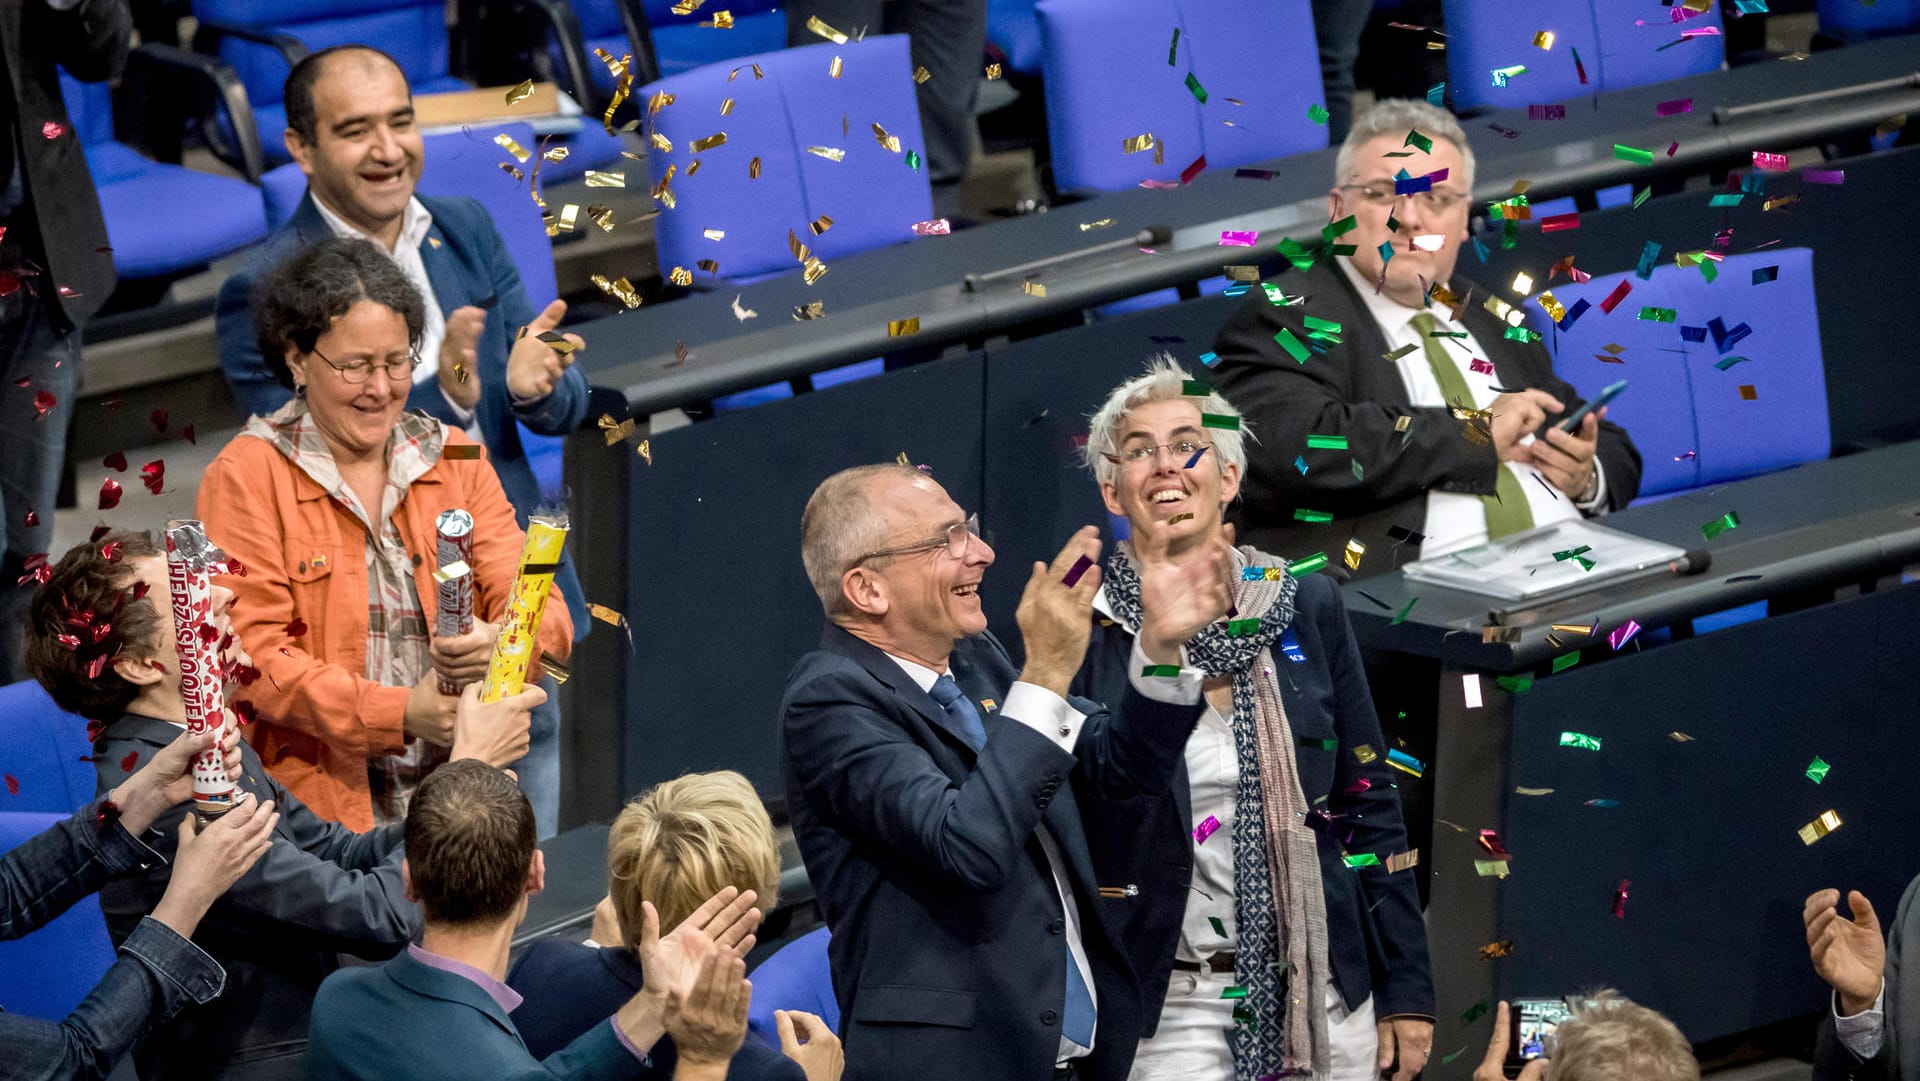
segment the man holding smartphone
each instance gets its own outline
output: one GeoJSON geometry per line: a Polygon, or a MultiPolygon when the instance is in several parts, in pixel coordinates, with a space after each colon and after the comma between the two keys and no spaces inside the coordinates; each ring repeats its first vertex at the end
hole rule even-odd
{"type": "Polygon", "coordinates": [[[1551,1069],[1552,1081],[1614,1081],[1625,1077],[1638,1081],[1700,1081],[1700,1068],[1689,1044],[1670,1019],[1609,989],[1568,1000],[1518,1000],[1498,1003],[1493,1035],[1484,1059],[1472,1074],[1472,1081],[1545,1081],[1551,1069]],[[1531,1017],[1545,1054],[1525,1054],[1525,1016],[1531,1017]],[[1517,1047],[1522,1054],[1510,1054],[1517,1047]]]}

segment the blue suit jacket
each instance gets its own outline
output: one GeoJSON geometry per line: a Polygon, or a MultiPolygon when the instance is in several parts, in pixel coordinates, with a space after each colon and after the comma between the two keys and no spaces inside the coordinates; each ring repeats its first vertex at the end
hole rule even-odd
{"type": "MultiPolygon", "coordinates": [[[[1333,817],[1315,819],[1327,920],[1331,977],[1350,1009],[1373,994],[1376,1016],[1435,1014],[1425,929],[1412,874],[1388,874],[1386,857],[1408,850],[1399,799],[1359,654],[1334,581],[1311,574],[1300,581],[1292,630],[1305,661],[1291,662],[1277,646],[1273,651],[1281,696],[1295,740],[1300,785],[1309,804],[1333,817]],[[1379,855],[1382,866],[1349,869],[1342,860],[1344,851],[1379,855]],[[1378,757],[1362,765],[1355,751],[1370,746],[1378,757]],[[1351,791],[1362,778],[1370,785],[1363,791],[1351,791]]],[[[1137,896],[1100,900],[1105,916],[1120,936],[1141,979],[1148,1010],[1143,1035],[1153,1034],[1164,1002],[1191,883],[1194,825],[1184,755],[1170,789],[1144,798],[1092,797],[1087,807],[1094,862],[1104,881],[1138,886],[1137,896]]],[[[1111,700],[1125,692],[1133,636],[1118,624],[1097,625],[1074,691],[1111,700]]]]}
{"type": "Polygon", "coordinates": [[[526,1081],[563,1078],[584,1081],[630,1081],[644,1068],[618,1040],[611,1021],[603,1018],[581,1037],[544,1059],[536,1059],[526,1048],[508,1016],[486,992],[469,979],[431,967],[404,953],[379,967],[338,970],[325,981],[314,1001],[307,1066],[309,1081],[380,1081],[403,1076],[415,1081],[526,1081]]]}
{"type": "Polygon", "coordinates": [[[1074,702],[1089,715],[1072,755],[1025,725],[1000,717],[984,704],[1004,696],[1018,676],[1003,647],[987,633],[957,642],[949,663],[956,681],[981,709],[988,739],[978,756],[936,703],[885,653],[830,624],[818,649],[802,657],[789,676],[782,707],[786,788],[796,839],[830,928],[829,956],[841,1012],[848,1080],[1048,1081],[1057,1057],[1065,992],[1064,922],[1060,897],[1034,831],[1044,823],[1066,863],[1099,1002],[1094,1054],[1081,1061],[1083,1078],[1118,1081],[1129,1071],[1141,1025],[1139,992],[1124,953],[1101,918],[1094,872],[1074,788],[1140,795],[1166,789],[1200,709],[1152,702],[1130,689],[1112,714],[1090,702],[1074,702]]]}
{"type": "MultiPolygon", "coordinates": [[[[540,1057],[556,1052],[611,1015],[644,987],[643,973],[636,954],[620,947],[597,948],[550,936],[534,942],[510,969],[507,982],[525,1001],[510,1016],[530,1052],[540,1057]]],[[[807,1081],[799,1063],[749,1038],[730,1060],[727,1081],[807,1081]]],[[[653,1067],[647,1076],[664,1080],[672,1076],[678,1053],[671,1037],[662,1037],[649,1052],[653,1067]]]]}
{"type": "MultiPolygon", "coordinates": [[[[471,304],[487,310],[486,324],[476,350],[482,395],[475,412],[488,455],[523,529],[530,511],[541,505],[540,489],[522,445],[516,419],[538,434],[564,436],[584,423],[590,391],[583,372],[571,367],[547,398],[527,406],[514,406],[506,384],[506,364],[516,333],[536,316],[508,250],[484,207],[474,199],[417,196],[434,219],[420,253],[443,313],[471,304]]],[[[333,237],[310,192],[303,196],[293,215],[218,292],[216,319],[222,368],[238,404],[248,414],[270,414],[290,399],[291,391],[278,382],[259,353],[252,312],[254,286],[274,265],[302,246],[333,237]]],[[[415,384],[406,403],[455,427],[461,426],[435,380],[415,384]]],[[[569,558],[557,576],[570,607],[578,640],[591,624],[578,578],[569,558]]]]}

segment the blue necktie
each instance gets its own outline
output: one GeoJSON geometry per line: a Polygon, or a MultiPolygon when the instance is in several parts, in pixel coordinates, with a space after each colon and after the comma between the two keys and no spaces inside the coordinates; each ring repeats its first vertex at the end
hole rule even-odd
{"type": "Polygon", "coordinates": [[[942,708],[947,717],[957,724],[976,753],[983,749],[986,737],[981,719],[974,705],[949,675],[941,675],[927,692],[942,708]]]}
{"type": "MultiPolygon", "coordinates": [[[[1066,986],[1062,1032],[1066,1038],[1083,1047],[1091,1048],[1094,1036],[1096,1010],[1093,999],[1069,946],[1066,952],[1066,986]]],[[[959,726],[977,753],[984,748],[986,737],[980,716],[970,699],[964,694],[950,676],[942,675],[937,679],[928,692],[949,718],[959,726]]]]}

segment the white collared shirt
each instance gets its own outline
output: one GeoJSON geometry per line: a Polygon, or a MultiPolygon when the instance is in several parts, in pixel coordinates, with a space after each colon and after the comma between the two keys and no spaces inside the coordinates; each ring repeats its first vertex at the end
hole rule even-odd
{"type": "MultiPolygon", "coordinates": [[[[440,351],[446,335],[446,320],[424,264],[420,246],[426,243],[433,221],[431,214],[417,197],[410,198],[404,212],[401,232],[393,248],[386,252],[422,297],[424,318],[419,354],[423,361],[414,371],[414,384],[438,380],[440,351]]],[[[314,203],[323,219],[337,237],[364,239],[384,248],[380,242],[339,216],[310,188],[314,203]]],[[[476,414],[454,403],[442,389],[443,398],[468,435],[478,442],[484,442],[476,414]]]]}
{"type": "MultiPolygon", "coordinates": [[[[1411,345],[1414,350],[1392,362],[1400,374],[1412,406],[1442,407],[1448,405],[1424,352],[1426,341],[1411,321],[1425,309],[1447,330],[1468,333],[1465,339],[1440,339],[1455,360],[1476,409],[1487,409],[1499,394],[1494,371],[1473,372],[1469,360],[1485,356],[1483,348],[1464,323],[1451,323],[1447,309],[1438,305],[1428,309],[1407,308],[1383,294],[1343,256],[1333,260],[1353,285],[1392,350],[1411,345]]],[[[1486,543],[1488,536],[1483,498],[1476,494],[1429,491],[1420,557],[1427,558],[1486,543]]],[[[1594,458],[1599,480],[1594,500],[1576,505],[1571,497],[1557,490],[1529,464],[1501,462],[1519,481],[1537,525],[1578,518],[1585,513],[1602,513],[1606,504],[1606,476],[1598,458],[1594,458]]],[[[1520,442],[1528,445],[1536,438],[1529,433],[1520,442]]]]}

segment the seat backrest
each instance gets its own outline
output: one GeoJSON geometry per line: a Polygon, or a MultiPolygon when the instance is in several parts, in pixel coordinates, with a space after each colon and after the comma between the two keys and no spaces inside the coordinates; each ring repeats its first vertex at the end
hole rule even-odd
{"type": "Polygon", "coordinates": [[[583,37],[589,39],[614,34],[624,34],[625,29],[620,10],[624,0],[571,0],[571,5],[578,20],[583,37]]]}
{"type": "Polygon", "coordinates": [[[0,773],[4,773],[5,787],[0,792],[0,812],[38,812],[68,814],[94,798],[95,770],[86,757],[90,752],[86,720],[58,708],[36,681],[24,681],[0,687],[0,773]]]}
{"type": "MultiPolygon", "coordinates": [[[[691,14],[676,14],[673,9],[678,0],[640,0],[647,25],[654,27],[674,27],[712,20],[711,9],[697,10],[691,14]]],[[[740,17],[781,10],[780,0],[733,0],[723,6],[735,17],[736,25],[740,17]]],[[[853,27],[837,27],[843,32],[852,33],[853,27]]]]}
{"type": "MultiPolygon", "coordinates": [[[[340,44],[367,44],[389,54],[399,63],[411,84],[416,86],[449,74],[449,49],[445,2],[436,0],[194,0],[194,15],[200,19],[273,31],[292,36],[314,51],[340,44]]],[[[276,49],[228,36],[221,41],[220,56],[236,69],[254,106],[281,103],[289,65],[276,49]]]]}
{"type": "Polygon", "coordinates": [[[676,205],[654,221],[662,276],[675,266],[685,266],[700,281],[712,280],[696,270],[698,260],[717,260],[722,279],[742,279],[800,267],[789,248],[789,230],[828,265],[838,256],[914,239],[910,225],[933,217],[925,164],[910,168],[906,153],[925,154],[906,36],[884,35],[842,45],[827,43],[750,56],[664,78],[635,92],[642,103],[664,90],[676,98],[654,117],[656,131],[673,143],[673,152],[650,152],[647,167],[656,185],[671,164],[676,205]],[[875,123],[899,141],[898,154],[881,145],[873,131],[875,123]],[[691,144],[723,132],[727,141],[700,153],[691,144]],[[810,152],[809,148],[845,152],[839,161],[810,152]],[[817,235],[809,226],[825,216],[833,221],[817,235]],[[829,73],[835,56],[843,62],[839,79],[829,73]],[[760,161],[759,180],[750,176],[750,161],[760,161]],[[728,98],[736,103],[726,116],[719,111],[728,98]],[[689,177],[687,168],[698,158],[701,169],[689,177]],[[710,240],[708,229],[725,234],[710,240]],[[765,78],[752,75],[757,63],[765,78]]]}
{"type": "Polygon", "coordinates": [[[113,136],[113,124],[110,86],[107,82],[83,83],[61,70],[59,74],[63,100],[76,136],[83,147],[94,146],[111,140],[113,136]]]}
{"type": "Polygon", "coordinates": [[[1479,0],[1445,0],[1449,93],[1456,108],[1522,108],[1718,70],[1726,59],[1718,6],[1698,16],[1677,5],[1668,6],[1657,0],[1544,0],[1527,6],[1525,18],[1516,18],[1513,9],[1479,0]],[[1524,65],[1526,72],[1509,76],[1505,86],[1494,86],[1494,70],[1524,65]],[[1550,31],[1554,39],[1546,49],[1535,47],[1536,34],[1550,31]]]}
{"type": "Polygon", "coordinates": [[[1816,9],[1819,28],[1822,33],[1846,41],[1856,41],[1869,38],[1907,33],[1920,29],[1920,0],[1878,0],[1870,5],[1860,0],[1817,0],[1816,9]]]}
{"type": "MultiPolygon", "coordinates": [[[[495,134],[507,133],[522,147],[538,147],[539,141],[528,124],[506,124],[426,137],[424,166],[416,192],[429,196],[471,196],[486,208],[512,257],[536,312],[558,296],[551,239],[547,236],[539,207],[534,203],[525,184],[516,184],[497,167],[507,157],[493,141],[495,134]]],[[[582,210],[577,227],[595,229],[582,210]]]]}
{"type": "MultiPolygon", "coordinates": [[[[728,4],[734,24],[724,31],[701,23],[711,23],[710,8],[687,15],[672,15],[670,2],[647,1],[645,13],[655,54],[662,77],[688,71],[701,66],[781,49],[787,42],[786,13],[775,0],[753,0],[745,4],[728,4]]],[[[841,31],[852,34],[856,28],[840,26],[841,31]]],[[[808,37],[809,44],[823,39],[808,37]]]]}
{"type": "Polygon", "coordinates": [[[1279,0],[1223,5],[1202,0],[1040,0],[1037,7],[1041,27],[1048,127],[1055,184],[1059,190],[1119,190],[1146,180],[1173,181],[1201,157],[1215,171],[1326,147],[1327,129],[1308,118],[1308,107],[1323,100],[1318,65],[1275,62],[1312,36],[1309,0],[1279,0]],[[1150,133],[1165,147],[1157,165],[1150,149],[1126,152],[1127,140],[1150,133]]]}
{"type": "MultiPolygon", "coordinates": [[[[0,1007],[9,1012],[56,1022],[64,1020],[95,986],[113,962],[115,953],[95,896],[88,896],[51,922],[23,938],[0,943],[0,1007]]],[[[0,812],[0,852],[5,852],[67,818],[67,814],[0,812]]]]}
{"type": "Polygon", "coordinates": [[[776,1049],[780,1046],[774,1015],[775,1010],[799,1010],[817,1014],[837,1033],[840,1019],[828,956],[829,929],[822,926],[788,943],[759,964],[751,974],[755,994],[749,1013],[749,1030],[776,1049]]]}
{"type": "Polygon", "coordinates": [[[1737,480],[1828,456],[1831,442],[1810,248],[1790,248],[1726,257],[1711,283],[1695,266],[1679,267],[1669,259],[1645,281],[1632,271],[1596,277],[1581,285],[1558,284],[1550,291],[1568,309],[1585,299],[1590,307],[1566,331],[1554,327],[1532,300],[1527,305],[1529,324],[1544,334],[1558,374],[1589,399],[1611,382],[1628,378],[1630,388],[1609,407],[1609,418],[1627,429],[1643,457],[1642,496],[1737,480]],[[1598,307],[1624,281],[1633,289],[1609,315],[1598,307]],[[1638,318],[1644,308],[1673,309],[1672,323],[1638,318]],[[1610,346],[1622,346],[1615,364],[1599,358],[1615,356],[1610,346]],[[1744,398],[1741,387],[1752,387],[1753,399],[1744,398]]]}
{"type": "Polygon", "coordinates": [[[1036,75],[1040,73],[1043,59],[1039,21],[1035,0],[987,0],[987,26],[988,40],[1002,49],[1011,68],[1021,74],[1036,75]]]}

